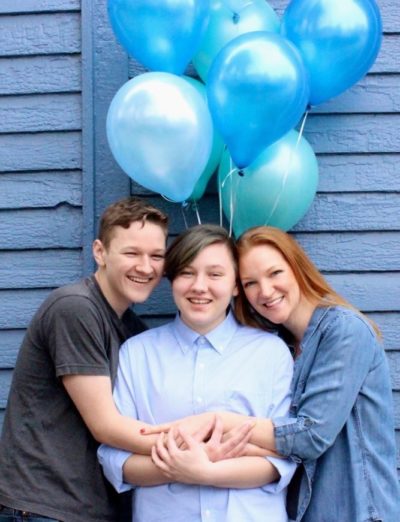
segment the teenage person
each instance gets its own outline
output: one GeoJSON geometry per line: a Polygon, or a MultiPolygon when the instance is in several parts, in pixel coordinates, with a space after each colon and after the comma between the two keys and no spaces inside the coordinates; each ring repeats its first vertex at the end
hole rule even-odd
{"type": "Polygon", "coordinates": [[[43,517],[68,522],[110,522],[116,520],[115,495],[102,474],[96,455],[98,440],[136,451],[152,446],[139,435],[140,423],[122,417],[115,408],[112,396],[112,386],[117,371],[119,347],[129,337],[145,330],[145,324],[128,308],[131,304],[145,301],[158,283],[163,273],[168,218],[159,210],[139,199],[127,198],[108,207],[101,218],[98,238],[93,242],[93,255],[98,267],[95,274],[77,283],[53,291],[41,306],[29,325],[17,359],[5,416],[0,446],[0,520],[18,520],[29,517],[29,521],[42,521],[43,517]]]}
{"type": "Polygon", "coordinates": [[[260,444],[296,461],[300,464],[288,493],[288,512],[292,520],[307,522],[325,521],[370,522],[374,521],[395,522],[400,521],[400,493],[396,465],[393,411],[389,372],[378,330],[357,310],[333,290],[296,241],[289,235],[273,227],[258,227],[245,232],[238,242],[241,288],[236,303],[236,313],[241,323],[276,331],[293,346],[296,361],[292,386],[293,397],[289,417],[259,423],[264,441],[258,440],[260,444]]]}
{"type": "MultiPolygon", "coordinates": [[[[167,250],[165,272],[171,282],[173,297],[179,312],[173,322],[145,332],[127,341],[121,349],[119,368],[114,393],[115,401],[121,413],[151,424],[174,420],[184,416],[225,409],[251,416],[286,415],[290,404],[289,387],[292,375],[292,358],[287,347],[277,336],[238,324],[229,308],[232,297],[237,294],[237,261],[234,243],[223,228],[212,225],[200,225],[183,232],[167,250]]],[[[208,444],[218,443],[222,434],[220,423],[217,419],[209,443],[200,443],[184,431],[170,431],[165,441],[161,434],[152,452],[152,458],[104,446],[99,448],[99,457],[108,478],[119,492],[131,489],[135,484],[133,522],[171,521],[198,522],[203,520],[232,522],[272,520],[276,522],[287,521],[285,506],[286,487],[296,467],[286,460],[267,456],[240,456],[215,462],[209,457],[208,444]]]]}

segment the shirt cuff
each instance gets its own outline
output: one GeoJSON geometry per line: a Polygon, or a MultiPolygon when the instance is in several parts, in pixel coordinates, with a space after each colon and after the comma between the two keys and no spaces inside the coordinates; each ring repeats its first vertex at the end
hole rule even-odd
{"type": "Polygon", "coordinates": [[[122,493],[133,489],[133,486],[124,482],[123,475],[123,466],[126,461],[132,454],[126,451],[121,450],[102,444],[98,449],[97,453],[99,462],[102,465],[104,474],[107,479],[113,486],[118,493],[122,493]]]}
{"type": "Polygon", "coordinates": [[[281,417],[272,419],[274,426],[275,448],[278,453],[286,457],[289,457],[299,464],[302,460],[294,454],[295,439],[298,434],[308,431],[313,424],[312,419],[300,417],[295,418],[291,417],[281,417]]]}
{"type": "Polygon", "coordinates": [[[279,480],[265,485],[262,489],[267,492],[276,494],[280,492],[287,487],[293,476],[295,472],[297,465],[290,460],[280,458],[276,457],[268,456],[264,458],[266,458],[277,470],[280,475],[279,480]]]}

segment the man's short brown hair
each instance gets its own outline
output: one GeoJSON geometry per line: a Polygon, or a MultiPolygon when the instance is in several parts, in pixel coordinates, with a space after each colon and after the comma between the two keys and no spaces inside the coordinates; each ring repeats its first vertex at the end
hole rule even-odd
{"type": "Polygon", "coordinates": [[[167,236],[168,220],[167,215],[143,199],[135,197],[129,197],[118,201],[108,206],[102,215],[100,220],[98,238],[103,244],[105,248],[108,248],[113,235],[113,230],[117,225],[128,229],[132,222],[142,222],[143,226],[146,221],[159,225],[167,236]]]}

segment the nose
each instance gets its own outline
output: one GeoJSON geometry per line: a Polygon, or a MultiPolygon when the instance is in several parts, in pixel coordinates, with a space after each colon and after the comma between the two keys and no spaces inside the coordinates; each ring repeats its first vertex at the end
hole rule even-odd
{"type": "Polygon", "coordinates": [[[144,255],[142,256],[141,256],[139,261],[137,265],[136,264],[136,269],[142,273],[147,274],[148,274],[152,273],[153,269],[149,256],[145,255],[144,255]]]}
{"type": "Polygon", "coordinates": [[[268,281],[264,280],[263,279],[260,283],[259,288],[259,293],[260,297],[267,298],[268,298],[272,295],[273,291],[273,289],[271,285],[268,281]]]}
{"type": "Polygon", "coordinates": [[[192,289],[196,292],[205,292],[207,288],[206,279],[204,275],[202,274],[197,274],[194,279],[192,285],[192,289]]]}

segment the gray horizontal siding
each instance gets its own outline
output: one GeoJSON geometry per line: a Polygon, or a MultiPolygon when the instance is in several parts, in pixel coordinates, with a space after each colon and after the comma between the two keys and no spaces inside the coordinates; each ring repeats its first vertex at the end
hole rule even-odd
{"type": "Polygon", "coordinates": [[[79,53],[81,44],[80,41],[81,36],[80,27],[80,13],[70,13],[40,14],[33,15],[25,14],[11,16],[3,15],[1,21],[2,29],[0,33],[0,56],[22,56],[44,54],[60,54],[79,53]]]}
{"type": "Polygon", "coordinates": [[[0,95],[16,95],[36,93],[40,94],[62,92],[79,92],[81,88],[81,60],[80,55],[46,55],[42,56],[18,57],[11,59],[7,58],[0,58],[0,95]]]}
{"type": "Polygon", "coordinates": [[[78,11],[80,8],[81,0],[1,0],[0,7],[0,13],[27,13],[67,11],[78,11]]]}
{"type": "Polygon", "coordinates": [[[70,169],[80,169],[82,165],[81,132],[48,132],[50,133],[26,134],[8,134],[0,135],[0,148],[2,151],[2,159],[0,167],[0,171],[7,172],[41,170],[70,169]]]}
{"type": "Polygon", "coordinates": [[[62,203],[67,203],[74,206],[80,206],[82,203],[82,175],[80,170],[67,170],[63,171],[50,171],[1,173],[0,210],[8,209],[29,208],[54,207],[62,203]]]}

